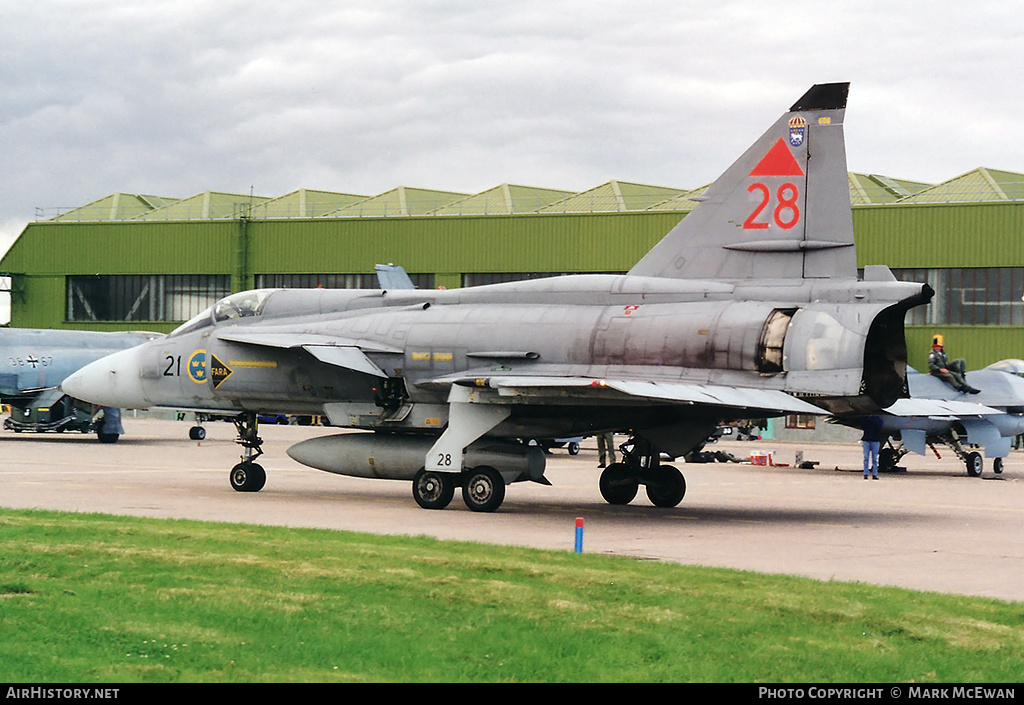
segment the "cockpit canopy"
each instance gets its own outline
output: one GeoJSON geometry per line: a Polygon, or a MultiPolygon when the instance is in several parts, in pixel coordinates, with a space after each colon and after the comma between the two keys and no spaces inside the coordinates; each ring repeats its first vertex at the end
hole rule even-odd
{"type": "Polygon", "coordinates": [[[239,292],[224,298],[180,326],[169,335],[176,336],[182,335],[229,320],[247,318],[261,315],[267,300],[276,289],[262,289],[239,292]]]}

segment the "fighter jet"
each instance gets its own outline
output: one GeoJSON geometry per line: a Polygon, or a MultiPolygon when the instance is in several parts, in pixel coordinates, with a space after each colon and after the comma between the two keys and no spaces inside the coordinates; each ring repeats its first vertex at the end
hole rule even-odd
{"type": "Polygon", "coordinates": [[[255,414],[262,410],[322,414],[350,432],[310,439],[287,450],[298,462],[337,474],[411,481],[414,500],[429,510],[447,507],[459,487],[470,510],[488,512],[501,506],[508,484],[527,480],[546,484],[543,452],[523,439],[552,439],[612,432],[628,434],[623,461],[609,466],[600,477],[600,492],[610,504],[631,503],[642,484],[652,504],[669,508],[681,502],[687,485],[680,471],[661,462],[661,453],[678,458],[702,443],[723,420],[841,411],[871,413],[907,395],[904,312],[932,297],[928,285],[897,281],[885,266],[867,266],[862,281],[857,276],[843,132],[848,83],[814,85],[708,188],[696,207],[625,275],[574,275],[452,290],[257,290],[231,295],[161,340],[97,361],[63,382],[67,392],[105,405],[233,410],[243,455],[229,476],[236,491],[258,491],[266,481],[255,414]]]}
{"type": "MultiPolygon", "coordinates": [[[[902,457],[910,452],[924,456],[927,446],[946,445],[965,464],[968,476],[982,476],[984,462],[981,454],[970,446],[982,446],[986,457],[993,458],[993,471],[998,474],[1003,471],[1003,460],[1009,453],[1014,437],[1024,433],[1024,360],[1003,360],[980,370],[967,373],[971,384],[981,390],[977,395],[970,395],[954,389],[944,381],[932,375],[909,370],[908,381],[911,398],[899,400],[879,415],[883,420],[882,432],[887,441],[879,455],[880,470],[893,470],[902,457]]],[[[839,421],[857,427],[858,419],[839,421]]]]}
{"type": "Polygon", "coordinates": [[[100,442],[115,442],[122,433],[119,408],[105,408],[97,426],[94,422],[92,408],[84,409],[56,388],[68,375],[88,364],[112,353],[150,341],[160,336],[154,333],[138,332],[99,332],[68,330],[0,328],[0,400],[12,406],[12,415],[4,421],[4,427],[17,432],[29,430],[34,431],[95,430],[100,442]]]}

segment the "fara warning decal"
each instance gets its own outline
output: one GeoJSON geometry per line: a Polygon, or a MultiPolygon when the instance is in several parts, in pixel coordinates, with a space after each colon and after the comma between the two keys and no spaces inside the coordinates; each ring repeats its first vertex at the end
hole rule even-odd
{"type": "Polygon", "coordinates": [[[213,383],[213,387],[216,389],[232,374],[233,370],[225,364],[219,360],[216,356],[211,354],[210,359],[210,377],[213,383]]]}

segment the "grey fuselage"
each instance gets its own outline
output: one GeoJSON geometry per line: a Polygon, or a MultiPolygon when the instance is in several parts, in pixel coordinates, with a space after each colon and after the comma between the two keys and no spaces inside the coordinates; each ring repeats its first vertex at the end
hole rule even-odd
{"type": "MultiPolygon", "coordinates": [[[[446,422],[449,388],[499,375],[540,376],[556,379],[638,377],[655,382],[721,385],[778,390],[837,407],[875,408],[905,394],[902,321],[905,310],[916,303],[922,287],[893,281],[819,280],[721,282],[606,275],[581,275],[449,291],[272,290],[263,292],[259,310],[217,318],[217,306],[170,335],[133,351],[139,381],[133,405],[198,409],[327,414],[333,424],[355,428],[439,432],[446,422]],[[365,356],[368,366],[353,364],[352,352],[365,356]]],[[[686,405],[647,403],[624,397],[619,404],[594,404],[562,395],[513,408],[512,417],[492,433],[505,436],[555,437],[683,422],[691,414],[686,405]]],[[[715,410],[722,418],[751,416],[743,407],[715,410]]],[[[707,411],[692,411],[705,423],[707,411]]]]}

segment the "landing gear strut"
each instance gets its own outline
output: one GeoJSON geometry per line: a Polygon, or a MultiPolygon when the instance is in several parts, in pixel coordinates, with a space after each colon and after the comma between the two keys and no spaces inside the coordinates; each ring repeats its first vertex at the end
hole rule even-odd
{"type": "Polygon", "coordinates": [[[238,433],[237,443],[243,447],[241,462],[233,467],[230,473],[230,482],[233,489],[240,492],[258,492],[264,487],[266,480],[266,474],[264,468],[253,461],[262,454],[261,446],[263,440],[257,435],[258,427],[258,420],[255,412],[246,412],[237,416],[233,420],[238,433]]]}
{"type": "Polygon", "coordinates": [[[648,441],[635,437],[630,439],[620,447],[624,461],[610,464],[602,474],[600,480],[600,491],[605,500],[611,504],[624,505],[632,501],[635,497],[641,484],[645,485],[646,492],[649,499],[655,506],[669,508],[677,506],[685,496],[686,486],[684,477],[674,466],[661,464],[658,450],[648,441]]]}
{"type": "Polygon", "coordinates": [[[975,451],[969,451],[965,449],[957,432],[951,429],[947,435],[940,439],[951,447],[959,459],[965,464],[967,475],[973,477],[982,477],[984,462],[981,454],[975,451]]]}

